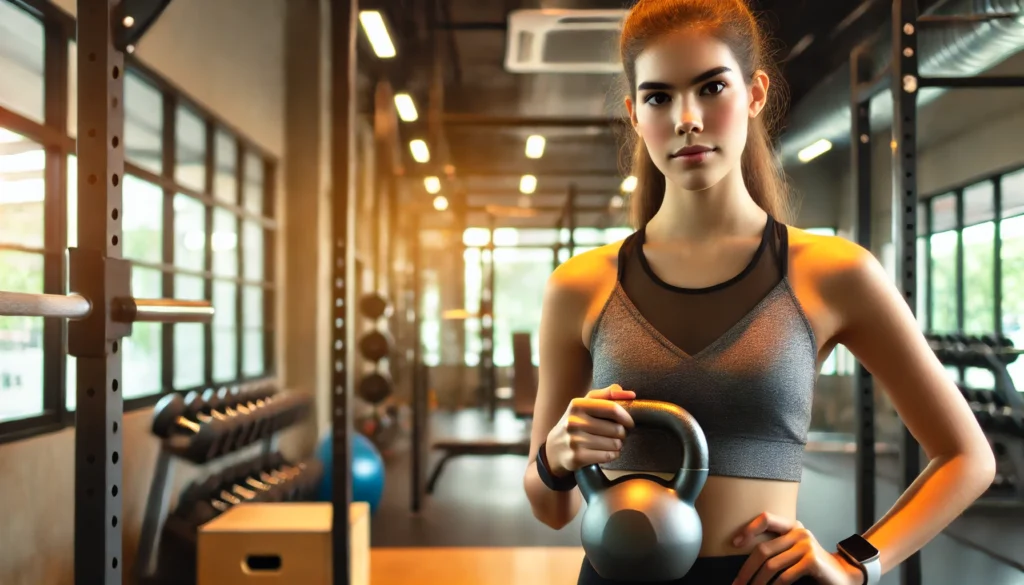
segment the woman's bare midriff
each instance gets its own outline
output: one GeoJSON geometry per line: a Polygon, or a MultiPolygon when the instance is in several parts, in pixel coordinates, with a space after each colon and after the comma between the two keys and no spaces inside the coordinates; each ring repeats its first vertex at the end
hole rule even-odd
{"type": "MultiPolygon", "coordinates": [[[[709,476],[696,503],[696,508],[703,525],[703,540],[699,556],[704,557],[749,554],[759,543],[773,539],[778,535],[764,534],[740,548],[733,547],[731,542],[740,530],[760,514],[766,511],[785,518],[795,519],[799,482],[791,482],[715,476],[709,476]]],[[[604,469],[606,476],[610,479],[636,472],[604,469]]],[[[670,478],[671,474],[658,474],[659,477],[670,478]]]]}

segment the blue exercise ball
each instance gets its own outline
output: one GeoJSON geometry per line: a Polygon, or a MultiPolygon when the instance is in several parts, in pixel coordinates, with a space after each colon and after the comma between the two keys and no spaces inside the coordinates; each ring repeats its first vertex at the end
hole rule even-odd
{"type": "MultiPolygon", "coordinates": [[[[352,501],[369,502],[371,514],[376,512],[383,493],[385,477],[385,469],[381,455],[373,443],[360,433],[352,433],[352,501]]],[[[324,473],[317,495],[317,501],[331,501],[333,453],[332,433],[328,432],[319,442],[317,456],[324,468],[324,473]]]]}

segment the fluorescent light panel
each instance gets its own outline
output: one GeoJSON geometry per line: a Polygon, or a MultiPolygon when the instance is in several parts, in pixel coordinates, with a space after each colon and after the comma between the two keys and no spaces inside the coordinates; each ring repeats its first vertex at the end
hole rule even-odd
{"type": "Polygon", "coordinates": [[[359,15],[359,20],[375,54],[382,59],[388,59],[396,56],[396,50],[390,37],[382,15],[379,11],[361,11],[359,15]]]}

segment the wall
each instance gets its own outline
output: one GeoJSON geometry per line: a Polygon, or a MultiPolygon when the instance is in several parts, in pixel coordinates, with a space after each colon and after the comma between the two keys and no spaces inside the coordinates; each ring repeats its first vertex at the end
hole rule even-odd
{"type": "MultiPolygon", "coordinates": [[[[136,55],[190,96],[279,159],[284,155],[284,0],[216,0],[175,0],[141,43],[136,55]]],[[[7,585],[69,585],[73,584],[74,542],[74,433],[69,430],[0,446],[0,501],[4,501],[3,529],[0,533],[0,583],[7,585]]],[[[124,482],[120,493],[123,498],[124,555],[124,583],[134,583],[135,552],[158,443],[150,435],[151,408],[125,414],[123,423],[125,452],[123,458],[124,482]]],[[[282,331],[287,318],[285,294],[278,294],[276,331],[282,331]]],[[[280,220],[285,218],[283,172],[278,172],[277,205],[280,220]]],[[[287,435],[281,444],[288,455],[302,443],[287,435]]],[[[186,467],[174,475],[178,488],[194,474],[186,467]]],[[[278,238],[278,278],[284,278],[286,267],[282,265],[282,238],[278,238]]],[[[55,1],[70,14],[75,14],[75,0],[55,1]]],[[[284,335],[277,335],[277,355],[281,357],[284,335]]]]}

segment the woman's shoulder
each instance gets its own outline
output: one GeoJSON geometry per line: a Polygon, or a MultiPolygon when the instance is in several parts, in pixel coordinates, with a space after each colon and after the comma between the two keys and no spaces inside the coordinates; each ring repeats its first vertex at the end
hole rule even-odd
{"type": "Polygon", "coordinates": [[[790,274],[795,278],[812,285],[828,305],[843,305],[856,302],[858,295],[880,288],[892,286],[892,280],[876,257],[869,251],[855,242],[837,235],[824,235],[789,226],[789,238],[790,274]]]}
{"type": "Polygon", "coordinates": [[[605,297],[616,282],[618,273],[619,253],[625,239],[576,254],[558,266],[549,277],[545,294],[549,304],[564,309],[578,309],[587,310],[596,299],[605,297]]]}

